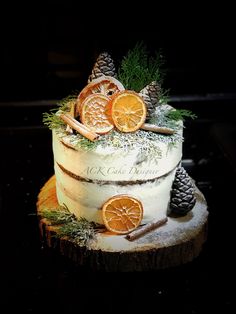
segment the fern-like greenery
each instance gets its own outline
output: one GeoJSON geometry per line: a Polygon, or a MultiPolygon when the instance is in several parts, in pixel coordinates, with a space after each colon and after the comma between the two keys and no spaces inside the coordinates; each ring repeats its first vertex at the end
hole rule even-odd
{"type": "Polygon", "coordinates": [[[94,150],[99,144],[100,143],[99,140],[95,141],[90,141],[90,140],[86,138],[81,136],[82,137],[78,140],[77,141],[75,145],[78,149],[84,149],[88,151],[94,150]]]}
{"type": "Polygon", "coordinates": [[[48,112],[44,112],[43,115],[43,122],[50,130],[55,129],[60,127],[65,126],[65,122],[61,120],[59,116],[55,114],[55,112],[53,111],[48,112]]]}
{"type": "Polygon", "coordinates": [[[59,111],[63,112],[67,112],[70,110],[71,104],[72,103],[76,101],[76,95],[70,95],[60,101],[59,101],[56,107],[52,109],[48,112],[43,113],[43,123],[50,129],[61,128],[59,127],[65,126],[65,122],[60,119],[60,118],[56,113],[59,111]]]}
{"type": "Polygon", "coordinates": [[[184,122],[186,118],[190,118],[193,119],[197,118],[196,113],[195,115],[192,111],[184,109],[172,109],[174,110],[170,110],[167,114],[168,119],[176,121],[183,120],[184,122]]]}
{"type": "Polygon", "coordinates": [[[118,78],[126,88],[138,92],[153,81],[157,81],[161,85],[163,80],[163,76],[164,72],[162,68],[163,64],[163,58],[161,53],[156,53],[155,57],[151,56],[150,58],[146,46],[141,42],[136,44],[134,48],[128,52],[126,56],[122,60],[120,66],[118,69],[118,78]]]}
{"type": "Polygon", "coordinates": [[[176,109],[172,108],[167,110],[164,106],[158,106],[157,109],[156,114],[150,119],[150,123],[156,124],[157,125],[161,127],[167,127],[176,130],[180,128],[178,121],[182,120],[183,121],[184,121],[188,118],[194,119],[197,117],[192,111],[183,109],[176,109]]]}
{"type": "Polygon", "coordinates": [[[63,224],[59,229],[58,235],[61,237],[65,237],[64,236],[68,237],[72,239],[81,246],[85,246],[90,240],[94,239],[96,233],[95,231],[94,224],[88,221],[84,218],[80,218],[69,223],[63,224]]]}
{"type": "Polygon", "coordinates": [[[52,225],[58,225],[66,223],[69,223],[75,220],[76,219],[74,215],[70,213],[66,207],[62,206],[60,207],[59,207],[55,210],[43,210],[41,214],[42,214],[43,217],[49,220],[52,225]]]}
{"type": "Polygon", "coordinates": [[[60,108],[55,108],[55,110],[58,110],[59,109],[63,111],[69,111],[70,107],[70,105],[72,102],[76,102],[77,97],[79,93],[79,92],[74,91],[76,92],[73,92],[73,94],[69,95],[58,102],[58,107],[60,108]]]}
{"type": "Polygon", "coordinates": [[[57,225],[58,227],[56,235],[58,237],[68,237],[77,243],[78,245],[83,246],[87,244],[90,240],[94,239],[95,235],[98,230],[103,230],[102,226],[93,222],[89,222],[84,218],[76,219],[75,215],[71,214],[65,206],[61,206],[54,210],[43,210],[41,213],[42,217],[47,219],[53,225],[57,225]]]}

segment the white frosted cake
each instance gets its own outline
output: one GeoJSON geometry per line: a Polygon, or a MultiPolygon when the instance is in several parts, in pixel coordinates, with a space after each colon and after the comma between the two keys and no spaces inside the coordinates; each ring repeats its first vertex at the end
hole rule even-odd
{"type": "MultiPolygon", "coordinates": [[[[108,230],[120,234],[130,233],[140,225],[165,218],[171,211],[183,215],[193,208],[195,201],[193,186],[189,177],[181,166],[183,134],[183,127],[182,116],[184,111],[179,111],[166,104],[159,84],[156,80],[149,82],[140,91],[139,77],[141,80],[142,72],[134,78],[127,77],[127,73],[119,72],[121,81],[117,79],[113,62],[111,58],[106,52],[98,57],[87,85],[74,97],[64,100],[57,112],[51,115],[45,115],[45,122],[52,130],[53,142],[54,165],[56,181],[56,192],[58,203],[65,207],[79,219],[83,218],[89,221],[105,225],[108,230]],[[133,85],[136,89],[127,88],[125,82],[133,85]]],[[[133,67],[132,54],[124,60],[123,68],[133,67]]],[[[159,75],[157,70],[149,69],[150,74],[155,78],[159,75]]]]}
{"type": "MultiPolygon", "coordinates": [[[[148,222],[156,218],[162,218],[166,216],[170,199],[170,193],[176,170],[182,158],[182,128],[179,131],[179,141],[171,147],[169,142],[164,142],[165,137],[163,135],[163,141],[145,138],[145,147],[142,147],[142,142],[136,144],[134,148],[130,147],[117,148],[110,143],[104,141],[93,150],[78,148],[73,143],[73,135],[66,135],[59,132],[53,131],[53,147],[55,168],[57,195],[60,205],[64,204],[78,217],[84,217],[88,220],[103,223],[102,218],[101,209],[105,201],[115,195],[122,194],[128,194],[134,196],[142,202],[144,210],[143,217],[143,222],[148,222]]],[[[132,135],[127,137],[127,142],[132,135]]],[[[144,133],[147,131],[138,131],[144,133]]]]}

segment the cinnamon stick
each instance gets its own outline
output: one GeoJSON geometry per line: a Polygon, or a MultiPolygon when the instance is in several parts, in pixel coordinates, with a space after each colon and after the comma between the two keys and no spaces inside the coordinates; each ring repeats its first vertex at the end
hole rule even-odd
{"type": "Polygon", "coordinates": [[[61,114],[60,117],[63,121],[67,123],[71,128],[75,130],[88,139],[92,141],[96,140],[99,136],[99,135],[92,131],[87,127],[84,125],[80,123],[68,114],[61,114]]]}
{"type": "Polygon", "coordinates": [[[175,132],[175,130],[170,128],[164,127],[159,127],[153,124],[145,123],[144,123],[141,128],[141,129],[154,132],[165,134],[174,134],[175,132]]]}
{"type": "MultiPolygon", "coordinates": [[[[71,102],[71,106],[69,114],[72,118],[75,118],[75,102],[71,102]]],[[[71,127],[67,124],[66,131],[71,134],[73,133],[73,131],[71,127]]]]}
{"type": "Polygon", "coordinates": [[[168,218],[166,216],[165,218],[156,220],[145,225],[136,230],[135,230],[127,235],[126,238],[127,239],[130,241],[132,241],[140,237],[145,235],[147,233],[161,226],[167,222],[168,220],[168,218]]]}

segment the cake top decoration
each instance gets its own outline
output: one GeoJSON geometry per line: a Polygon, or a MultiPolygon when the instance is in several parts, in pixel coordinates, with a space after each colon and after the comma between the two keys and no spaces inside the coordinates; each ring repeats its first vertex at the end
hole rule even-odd
{"type": "Polygon", "coordinates": [[[182,140],[181,130],[183,125],[182,121],[185,117],[196,118],[192,111],[175,109],[167,104],[167,92],[163,90],[161,86],[163,79],[163,59],[160,53],[155,55],[155,57],[149,57],[146,46],[142,43],[138,43],[122,60],[117,72],[115,68],[114,62],[111,57],[107,52],[103,52],[98,56],[88,80],[88,84],[77,94],[64,99],[59,105],[56,111],[49,113],[44,113],[43,120],[46,125],[51,129],[56,129],[63,139],[79,149],[81,147],[90,149],[95,148],[99,145],[125,149],[139,148],[145,151],[145,140],[153,142],[153,150],[157,155],[159,150],[156,142],[166,142],[172,145],[182,140]]]}

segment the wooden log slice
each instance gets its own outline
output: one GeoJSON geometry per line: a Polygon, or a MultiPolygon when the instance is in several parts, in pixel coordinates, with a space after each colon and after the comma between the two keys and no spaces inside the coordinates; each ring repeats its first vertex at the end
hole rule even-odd
{"type": "Polygon", "coordinates": [[[52,176],[42,188],[38,196],[37,209],[39,219],[40,231],[43,242],[50,247],[58,250],[63,255],[71,259],[76,265],[87,266],[96,271],[145,271],[161,269],[180,265],[191,261],[198,256],[207,237],[207,226],[208,214],[206,201],[202,193],[195,186],[197,201],[193,209],[186,216],[180,217],[169,217],[166,224],[140,238],[133,241],[127,240],[124,235],[114,235],[108,232],[98,233],[95,240],[91,241],[88,245],[81,247],[71,239],[54,237],[57,232],[57,227],[51,225],[49,221],[41,217],[40,212],[46,209],[52,210],[58,207],[55,183],[55,176],[52,176]]]}

